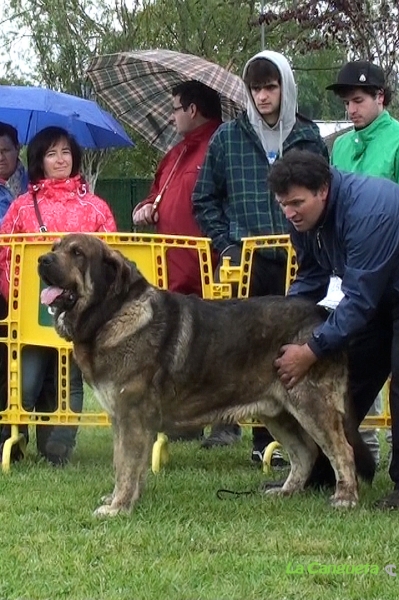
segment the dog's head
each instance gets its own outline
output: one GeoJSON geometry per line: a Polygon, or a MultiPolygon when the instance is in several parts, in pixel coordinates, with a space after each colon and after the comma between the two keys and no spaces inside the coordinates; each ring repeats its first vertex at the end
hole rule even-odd
{"type": "Polygon", "coordinates": [[[114,250],[95,236],[88,234],[69,234],[54,244],[50,252],[39,257],[38,271],[41,278],[48,287],[42,291],[41,302],[49,307],[54,316],[57,332],[66,339],[74,341],[88,341],[98,327],[108,319],[112,312],[118,309],[136,285],[142,288],[149,285],[136,268],[134,264],[130,262],[119,252],[114,250]]]}

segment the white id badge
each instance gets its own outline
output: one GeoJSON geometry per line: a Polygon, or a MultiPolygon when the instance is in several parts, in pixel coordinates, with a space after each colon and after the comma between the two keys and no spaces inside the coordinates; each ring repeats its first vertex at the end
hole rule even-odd
{"type": "Polygon", "coordinates": [[[342,279],[336,275],[330,277],[330,280],[327,292],[327,294],[318,304],[326,308],[334,311],[344,296],[341,288],[342,284],[342,279]]]}

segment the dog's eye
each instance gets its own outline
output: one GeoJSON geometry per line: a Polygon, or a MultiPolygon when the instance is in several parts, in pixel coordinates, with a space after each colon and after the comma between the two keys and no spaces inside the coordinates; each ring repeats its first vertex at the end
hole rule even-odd
{"type": "Polygon", "coordinates": [[[81,250],[77,247],[73,247],[72,250],[72,254],[75,256],[81,256],[82,254],[81,250]]]}

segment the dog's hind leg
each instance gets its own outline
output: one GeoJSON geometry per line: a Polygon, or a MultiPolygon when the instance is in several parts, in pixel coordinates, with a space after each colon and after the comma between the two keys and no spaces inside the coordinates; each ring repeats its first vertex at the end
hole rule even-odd
{"type": "Polygon", "coordinates": [[[318,453],[317,446],[295,418],[287,412],[284,412],[273,418],[269,418],[261,416],[259,418],[266,426],[276,440],[280,442],[289,456],[291,465],[291,469],[287,478],[282,487],[273,487],[266,489],[266,493],[276,493],[284,495],[289,495],[303,490],[308,477],[316,460],[318,453]]]}
{"type": "Polygon", "coordinates": [[[336,487],[335,492],[331,499],[331,504],[336,507],[354,507],[358,501],[358,490],[353,450],[348,442],[344,431],[343,420],[343,414],[336,409],[332,398],[327,402],[320,402],[320,396],[323,397],[322,390],[318,391],[318,397],[307,397],[314,410],[301,410],[296,416],[302,427],[311,433],[314,440],[320,447],[331,463],[336,477],[336,487]]]}
{"type": "Polygon", "coordinates": [[[106,503],[97,508],[94,514],[98,516],[114,516],[122,512],[128,512],[139,498],[143,487],[145,477],[148,467],[154,437],[154,433],[141,425],[139,412],[131,408],[125,414],[113,419],[114,441],[114,453],[115,487],[112,495],[106,498],[106,503]]]}

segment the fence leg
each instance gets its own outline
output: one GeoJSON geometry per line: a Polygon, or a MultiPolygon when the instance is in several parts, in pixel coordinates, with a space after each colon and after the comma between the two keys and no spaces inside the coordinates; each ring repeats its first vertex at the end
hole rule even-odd
{"type": "Polygon", "coordinates": [[[167,445],[168,443],[168,439],[166,435],[162,433],[157,433],[157,439],[153,446],[152,455],[152,470],[154,474],[158,473],[163,465],[167,462],[169,458],[169,454],[167,445]]]}
{"type": "Polygon", "coordinates": [[[2,463],[2,469],[4,473],[8,473],[10,469],[12,448],[14,445],[18,445],[24,457],[25,456],[26,448],[26,438],[21,432],[20,434],[18,425],[11,425],[11,437],[5,441],[3,446],[2,463]]]}

